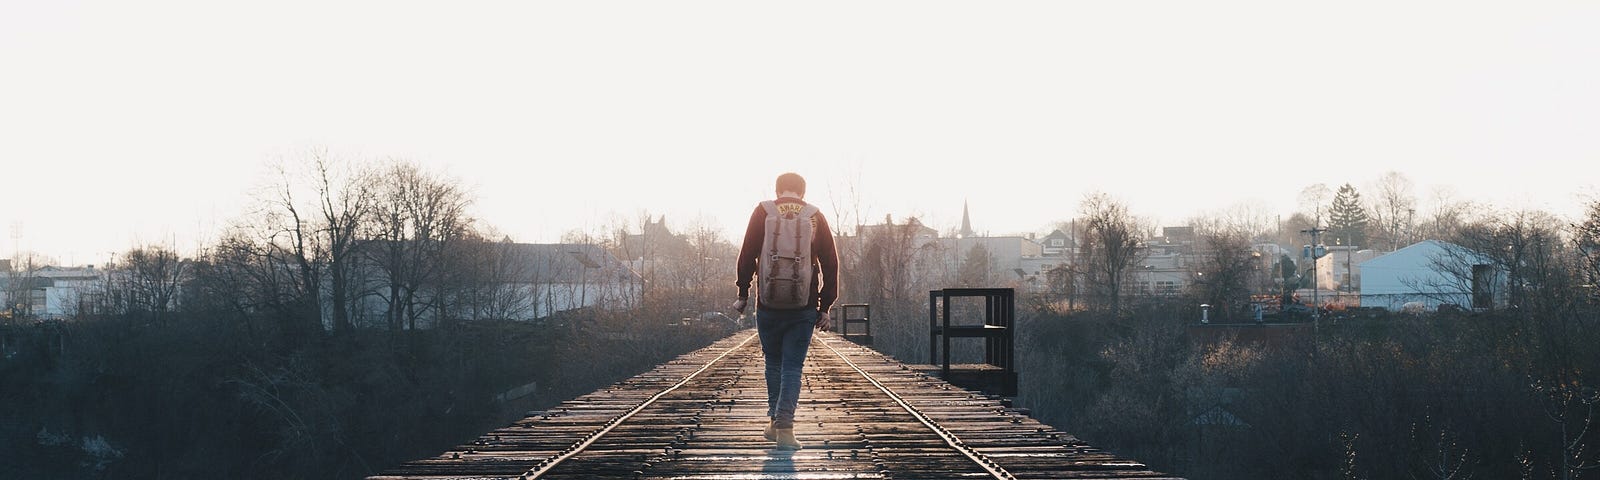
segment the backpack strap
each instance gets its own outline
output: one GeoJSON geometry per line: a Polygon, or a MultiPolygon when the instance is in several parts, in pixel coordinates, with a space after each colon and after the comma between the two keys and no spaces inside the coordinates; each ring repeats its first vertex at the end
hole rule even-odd
{"type": "MultiPolygon", "coordinates": [[[[762,254],[770,260],[775,260],[777,257],[776,247],[779,233],[779,229],[769,227],[771,238],[764,243],[762,254]]],[[[781,214],[777,208],[776,202],[772,200],[767,200],[760,203],[761,207],[764,211],[767,217],[767,223],[769,226],[781,218],[781,214]]]]}
{"type": "MultiPolygon", "coordinates": [[[[813,238],[805,239],[800,238],[802,234],[799,227],[795,229],[796,240],[796,244],[812,245],[812,247],[801,252],[797,252],[798,256],[794,259],[798,262],[806,263],[815,262],[810,258],[814,251],[814,247],[813,243],[816,233],[814,216],[819,212],[819,208],[812,204],[806,203],[797,216],[796,221],[803,222],[807,226],[805,234],[813,238]]],[[[796,281],[800,280],[798,269],[796,272],[796,281]]]]}

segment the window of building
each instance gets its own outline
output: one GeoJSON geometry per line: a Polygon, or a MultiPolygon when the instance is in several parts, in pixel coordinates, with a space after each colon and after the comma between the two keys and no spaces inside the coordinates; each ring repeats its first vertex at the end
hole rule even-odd
{"type": "Polygon", "coordinates": [[[1060,247],[1064,246],[1064,240],[1057,238],[1049,240],[1052,247],[1060,247]]]}

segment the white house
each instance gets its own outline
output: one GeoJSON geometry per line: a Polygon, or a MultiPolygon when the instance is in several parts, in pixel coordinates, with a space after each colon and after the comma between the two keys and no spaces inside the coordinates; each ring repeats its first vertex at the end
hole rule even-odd
{"type": "Polygon", "coordinates": [[[1458,245],[1435,240],[1424,240],[1359,264],[1361,306],[1399,310],[1407,303],[1418,302],[1430,311],[1444,304],[1450,304],[1465,308],[1490,308],[1505,278],[1493,269],[1489,260],[1458,245]]]}
{"type": "MultiPolygon", "coordinates": [[[[627,308],[639,304],[642,285],[641,277],[628,265],[597,245],[501,243],[495,245],[497,260],[491,276],[455,294],[472,295],[471,309],[451,308],[447,315],[463,319],[525,320],[544,318],[588,307],[609,308],[627,308]]],[[[381,295],[363,295],[356,307],[358,317],[382,318],[389,307],[381,295]]],[[[424,304],[433,302],[432,291],[425,288],[414,301],[424,304]]],[[[375,279],[375,283],[366,288],[382,289],[381,279],[375,279]]],[[[331,322],[331,311],[324,310],[324,322],[331,322]]],[[[330,300],[324,298],[324,309],[331,308],[330,300]]]]}
{"type": "Polygon", "coordinates": [[[638,304],[642,281],[636,271],[597,245],[571,244],[514,244],[512,257],[526,265],[525,277],[506,281],[527,290],[532,317],[546,317],[556,313],[592,306],[608,306],[617,307],[638,304]]]}
{"type": "Polygon", "coordinates": [[[1323,263],[1323,259],[1319,259],[1318,269],[1324,269],[1329,275],[1321,286],[1343,292],[1351,292],[1356,291],[1361,279],[1360,271],[1356,267],[1362,263],[1377,257],[1381,254],[1371,249],[1362,249],[1358,247],[1338,245],[1328,245],[1325,257],[1328,263],[1323,263]]]}
{"type": "Polygon", "coordinates": [[[105,279],[102,271],[92,266],[80,267],[45,266],[29,272],[13,272],[8,275],[0,275],[0,290],[5,292],[7,306],[37,318],[52,319],[70,317],[91,309],[104,291],[105,279]]]}

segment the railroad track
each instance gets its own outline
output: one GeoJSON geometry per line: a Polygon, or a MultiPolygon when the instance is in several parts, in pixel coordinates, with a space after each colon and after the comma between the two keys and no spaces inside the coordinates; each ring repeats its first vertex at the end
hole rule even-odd
{"type": "Polygon", "coordinates": [[[916,372],[895,360],[827,333],[815,336],[804,372],[802,394],[796,417],[796,433],[806,447],[799,451],[776,450],[760,435],[767,422],[762,357],[753,331],[748,330],[661,365],[651,371],[530,416],[434,458],[408,462],[371,480],[426,479],[779,479],[1120,478],[1161,479],[1172,478],[1087,445],[998,401],[916,372]]]}

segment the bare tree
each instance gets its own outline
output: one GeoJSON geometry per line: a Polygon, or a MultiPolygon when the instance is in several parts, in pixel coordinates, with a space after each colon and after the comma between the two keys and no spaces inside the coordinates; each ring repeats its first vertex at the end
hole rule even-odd
{"type": "Polygon", "coordinates": [[[1582,294],[1592,303],[1600,306],[1600,199],[1589,202],[1584,218],[1579,222],[1572,225],[1574,246],[1578,254],[1579,268],[1584,280],[1583,284],[1587,287],[1582,294]]]}
{"type": "Polygon", "coordinates": [[[909,356],[923,348],[925,338],[910,334],[926,313],[924,296],[917,294],[932,288],[948,286],[931,287],[935,270],[945,268],[945,253],[940,244],[932,238],[933,232],[915,217],[908,218],[902,223],[896,223],[892,216],[886,214],[882,224],[862,227],[860,235],[846,240],[862,242],[858,247],[861,253],[856,265],[841,264],[842,287],[841,297],[872,305],[875,323],[874,330],[893,331],[878,342],[890,351],[909,356]]]}
{"type": "Polygon", "coordinates": [[[727,295],[717,293],[726,291],[727,286],[734,283],[738,249],[706,218],[698,218],[689,225],[685,234],[690,251],[681,258],[684,281],[684,297],[692,301],[700,310],[721,308],[717,301],[725,299],[727,295]]]}
{"type": "Polygon", "coordinates": [[[114,313],[126,314],[129,318],[142,317],[146,323],[164,325],[170,313],[176,310],[179,290],[187,279],[189,264],[170,248],[159,246],[142,246],[125,252],[118,263],[107,268],[106,295],[114,313]]]}
{"type": "Polygon", "coordinates": [[[17,319],[31,317],[36,309],[44,307],[42,298],[35,298],[34,292],[38,281],[37,272],[42,268],[54,262],[48,258],[33,252],[16,253],[5,265],[4,311],[8,312],[8,318],[17,319]]]}
{"type": "Polygon", "coordinates": [[[321,304],[323,265],[316,256],[322,247],[313,207],[305,206],[301,183],[290,164],[280,162],[273,165],[276,175],[275,183],[269,186],[253,218],[240,226],[249,232],[240,235],[251,240],[235,245],[252,249],[250,256],[263,260],[256,267],[263,269],[262,275],[283,276],[282,281],[271,282],[273,298],[270,303],[280,309],[281,333],[292,339],[302,339],[322,331],[321,304]]]}
{"type": "Polygon", "coordinates": [[[838,291],[842,303],[866,301],[859,287],[854,266],[861,265],[866,243],[861,237],[861,227],[870,214],[868,208],[863,202],[861,193],[862,187],[859,167],[852,172],[839,176],[846,179],[842,186],[834,186],[829,189],[831,207],[833,215],[828,217],[835,239],[835,244],[841,267],[841,275],[845,288],[838,291]]]}
{"type": "Polygon", "coordinates": [[[1299,194],[1299,202],[1300,212],[1313,220],[1315,225],[1319,226],[1323,224],[1324,217],[1329,205],[1329,201],[1335,194],[1326,184],[1318,183],[1305,187],[1299,194]]]}
{"type": "Polygon", "coordinates": [[[1140,261],[1143,255],[1142,246],[1145,236],[1143,225],[1128,212],[1126,205],[1103,193],[1091,193],[1081,203],[1081,217],[1085,230],[1085,240],[1079,263],[1084,266],[1089,279],[1087,283],[1104,301],[1108,311],[1121,312],[1121,291],[1129,269],[1140,261]]]}
{"type": "Polygon", "coordinates": [[[1263,276],[1264,267],[1259,253],[1251,248],[1249,226],[1235,221],[1214,218],[1210,219],[1200,219],[1194,222],[1202,247],[1190,255],[1197,274],[1192,293],[1203,302],[1213,306],[1219,320],[1225,321],[1233,319],[1240,309],[1249,304],[1252,284],[1263,283],[1256,277],[1263,276]]]}
{"type": "Polygon", "coordinates": [[[1244,235],[1247,241],[1251,241],[1268,237],[1275,226],[1274,220],[1269,208],[1260,202],[1248,201],[1236,204],[1222,211],[1220,217],[1224,222],[1226,227],[1244,235]]]}
{"type": "MultiPolygon", "coordinates": [[[[1428,260],[1430,268],[1441,275],[1405,279],[1401,282],[1421,295],[1442,303],[1457,303],[1467,299],[1475,306],[1480,303],[1491,310],[1495,299],[1503,294],[1496,279],[1503,278],[1502,274],[1486,268],[1496,262],[1482,252],[1459,244],[1445,243],[1441,252],[1428,260]]],[[[1462,237],[1457,236],[1454,240],[1460,241],[1462,237]]]]}
{"type": "Polygon", "coordinates": [[[1300,213],[1295,213],[1286,218],[1282,218],[1277,221],[1277,227],[1271,238],[1273,242],[1282,245],[1302,245],[1308,243],[1309,239],[1301,232],[1315,227],[1313,218],[1300,213]]]}
{"type": "Polygon", "coordinates": [[[1082,259],[1079,254],[1083,243],[1078,240],[1082,237],[1078,229],[1078,221],[1074,220],[1056,222],[1055,228],[1070,236],[1062,262],[1051,266],[1044,274],[1048,293],[1042,304],[1047,308],[1056,309],[1062,308],[1068,312],[1077,310],[1079,297],[1084,293],[1082,281],[1086,275],[1078,261],[1082,259]]]}
{"type": "Polygon", "coordinates": [[[639,234],[620,229],[615,240],[607,243],[617,246],[616,256],[637,256],[639,265],[649,276],[651,307],[684,314],[697,313],[720,308],[726,300],[728,286],[733,285],[739,247],[729,242],[708,218],[695,218],[680,231],[671,231],[664,218],[652,220],[648,214],[640,214],[639,234]]]}
{"type": "Polygon", "coordinates": [[[417,329],[417,320],[431,313],[438,316],[450,300],[450,288],[460,286],[458,263],[460,252],[453,250],[471,235],[471,220],[465,212],[471,198],[454,182],[434,175],[409,162],[394,160],[384,166],[378,176],[376,205],[373,209],[372,237],[377,246],[367,249],[370,261],[379,269],[377,294],[384,304],[386,324],[390,330],[417,329]]]}
{"type": "Polygon", "coordinates": [[[1425,220],[1418,227],[1418,233],[1421,238],[1428,239],[1443,239],[1453,237],[1462,226],[1474,220],[1473,212],[1483,209],[1472,201],[1458,199],[1454,190],[1448,187],[1440,187],[1432,190],[1431,201],[1431,209],[1425,220]]]}
{"type": "Polygon", "coordinates": [[[1558,285],[1567,283],[1559,280],[1563,272],[1558,264],[1563,244],[1559,230],[1560,222],[1547,212],[1520,210],[1491,215],[1483,221],[1464,226],[1454,239],[1455,243],[1486,259],[1504,279],[1507,306],[1518,310],[1524,315],[1533,315],[1536,308],[1547,307],[1561,302],[1558,285]],[[1555,299],[1547,294],[1557,294],[1555,299]]]}
{"type": "Polygon", "coordinates": [[[1596,458],[1596,449],[1592,448],[1590,431],[1600,426],[1600,392],[1594,385],[1586,385],[1581,379],[1581,374],[1574,370],[1564,370],[1561,374],[1551,378],[1538,379],[1533,382],[1532,389],[1540,395],[1545,416],[1556,425],[1559,435],[1560,479],[1565,480],[1581,479],[1587,471],[1600,469],[1600,458],[1596,458]]]}
{"type": "Polygon", "coordinates": [[[1382,241],[1387,241],[1392,252],[1410,241],[1417,202],[1412,181],[1401,173],[1392,171],[1386,173],[1378,180],[1372,190],[1375,194],[1372,198],[1373,223],[1380,233],[1382,241]]]}
{"type": "MultiPolygon", "coordinates": [[[[626,219],[614,214],[608,221],[595,232],[572,230],[565,233],[561,239],[562,243],[587,247],[596,247],[621,261],[620,265],[613,265],[604,270],[615,282],[611,308],[621,311],[635,312],[644,307],[644,302],[656,286],[645,275],[654,276],[653,270],[657,262],[653,253],[654,248],[633,233],[626,219]]],[[[724,286],[733,284],[730,279],[724,286]]]]}
{"type": "Polygon", "coordinates": [[[460,253],[462,275],[465,281],[460,294],[464,302],[462,316],[472,319],[523,319],[533,317],[535,311],[530,284],[532,263],[507,236],[499,241],[488,240],[494,234],[488,234],[481,236],[473,235],[461,241],[458,248],[460,253]]]}
{"type": "Polygon", "coordinates": [[[306,265],[293,257],[293,245],[284,241],[295,237],[292,229],[271,223],[279,216],[269,209],[265,209],[252,218],[243,220],[220,239],[205,260],[210,265],[198,285],[216,298],[226,299],[230,307],[246,324],[246,329],[254,331],[248,320],[258,315],[267,317],[280,336],[292,343],[303,339],[322,328],[315,313],[312,293],[306,289],[319,285],[313,280],[307,280],[306,265]]]}
{"type": "Polygon", "coordinates": [[[1195,229],[1195,233],[1202,236],[1209,232],[1226,232],[1244,237],[1247,243],[1259,240],[1269,241],[1275,232],[1276,223],[1266,207],[1258,202],[1242,202],[1232,206],[1210,213],[1190,218],[1186,223],[1195,229]]]}
{"type": "Polygon", "coordinates": [[[328,270],[334,332],[347,332],[355,328],[351,319],[360,294],[359,287],[354,278],[360,265],[359,253],[367,229],[364,224],[370,219],[376,203],[376,189],[372,178],[365,169],[335,160],[323,149],[314,151],[309,161],[315,186],[321,224],[319,233],[323,250],[319,255],[328,270]]]}
{"type": "Polygon", "coordinates": [[[325,310],[336,333],[353,329],[351,318],[359,287],[353,278],[360,263],[358,253],[365,231],[363,224],[369,217],[374,201],[372,184],[363,166],[335,158],[326,148],[313,148],[299,157],[279,161],[272,165],[277,178],[264,192],[254,216],[244,221],[234,236],[238,238],[250,238],[251,248],[264,256],[268,263],[289,266],[287,274],[296,287],[292,290],[281,290],[283,305],[293,304],[297,325],[284,332],[293,336],[322,331],[325,310]],[[324,310],[324,301],[329,301],[331,308],[324,310]]]}
{"type": "MultiPolygon", "coordinates": [[[[279,276],[283,270],[279,265],[270,263],[263,247],[253,238],[246,236],[249,230],[236,226],[201,255],[195,264],[193,288],[184,291],[191,307],[206,305],[203,311],[232,320],[246,337],[256,341],[263,327],[257,327],[257,320],[263,312],[285,313],[278,303],[279,276]]],[[[279,319],[291,318],[286,314],[278,315],[279,319]]]]}
{"type": "Polygon", "coordinates": [[[862,297],[875,304],[910,298],[911,285],[910,276],[913,271],[915,257],[918,251],[917,236],[923,225],[914,217],[901,224],[895,224],[891,216],[886,216],[883,225],[872,230],[863,249],[862,264],[858,269],[863,275],[862,281],[847,282],[846,285],[858,284],[864,289],[862,297]]]}
{"type": "Polygon", "coordinates": [[[686,241],[668,230],[664,216],[658,218],[647,210],[637,212],[632,223],[620,216],[613,216],[603,228],[604,236],[583,235],[581,241],[565,240],[569,243],[602,244],[615,256],[626,260],[635,268],[640,278],[638,288],[640,297],[646,301],[656,303],[674,301],[670,296],[671,269],[674,263],[668,260],[671,256],[683,254],[688,249],[686,241]]]}

